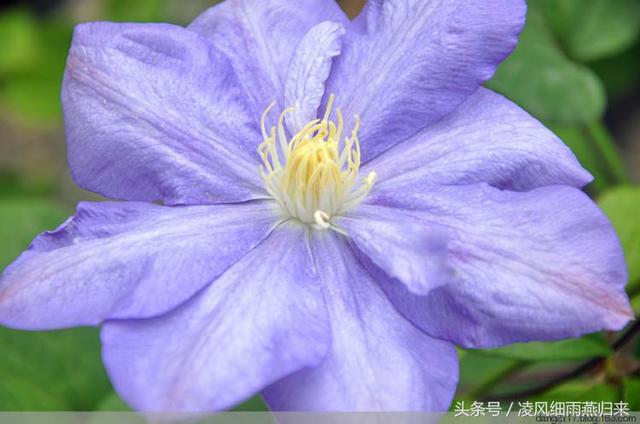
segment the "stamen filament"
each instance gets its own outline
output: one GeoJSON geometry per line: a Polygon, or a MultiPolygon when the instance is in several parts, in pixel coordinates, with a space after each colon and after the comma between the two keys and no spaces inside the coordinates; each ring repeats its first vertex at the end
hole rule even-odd
{"type": "Polygon", "coordinates": [[[267,191],[280,205],[284,213],[296,218],[318,229],[336,228],[331,223],[332,217],[343,213],[359,204],[370,192],[375,182],[375,173],[371,173],[364,179],[359,187],[355,187],[360,166],[361,155],[358,134],[361,120],[356,115],[354,126],[349,137],[342,138],[344,127],[344,119],[340,108],[335,109],[336,121],[330,120],[333,108],[334,96],[330,95],[323,118],[310,121],[297,133],[288,139],[285,124],[286,115],[293,112],[293,108],[285,109],[280,115],[276,126],[267,131],[266,118],[276,102],[271,103],[262,115],[261,126],[263,141],[257,149],[263,163],[259,170],[267,191]]]}

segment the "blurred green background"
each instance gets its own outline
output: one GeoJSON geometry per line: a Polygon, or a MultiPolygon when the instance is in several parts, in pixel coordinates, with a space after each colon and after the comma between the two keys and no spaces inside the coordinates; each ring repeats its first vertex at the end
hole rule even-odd
{"type": "MultiPolygon", "coordinates": [[[[626,252],[630,278],[628,288],[637,315],[640,310],[640,72],[640,0],[529,0],[528,22],[516,52],[504,63],[488,86],[509,97],[549,126],[562,138],[597,179],[586,190],[600,203],[618,230],[626,252]]],[[[73,212],[76,201],[98,198],[73,186],[66,166],[59,94],[60,83],[74,24],[94,20],[133,21],[154,21],[186,24],[214,1],[204,0],[69,0],[65,1],[3,2],[0,11],[0,270],[10,263],[39,232],[55,227],[73,212]]],[[[633,410],[640,410],[640,347],[633,322],[624,332],[596,334],[577,339],[551,343],[532,343],[485,351],[460,351],[461,379],[457,399],[467,401],[488,399],[607,401],[625,400],[633,410]]],[[[127,408],[113,391],[101,365],[98,332],[93,328],[44,333],[24,333],[0,328],[0,410],[122,410],[127,408]]],[[[239,407],[245,410],[260,410],[264,406],[258,397],[239,407]]],[[[355,14],[362,0],[346,0],[343,7],[355,14]]]]}

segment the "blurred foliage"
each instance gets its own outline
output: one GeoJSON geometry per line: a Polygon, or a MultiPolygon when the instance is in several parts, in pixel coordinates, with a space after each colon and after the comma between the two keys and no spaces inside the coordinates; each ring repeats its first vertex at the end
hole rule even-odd
{"type": "Polygon", "coordinates": [[[544,14],[563,48],[569,56],[578,61],[586,62],[613,55],[631,46],[637,38],[640,32],[640,3],[636,0],[545,0],[541,2],[544,14]]]}
{"type": "Polygon", "coordinates": [[[600,117],[605,107],[605,93],[601,82],[593,72],[583,65],[574,61],[563,51],[547,21],[542,9],[543,2],[530,2],[526,26],[521,35],[519,43],[513,55],[507,59],[488,86],[506,95],[540,119],[561,124],[577,124],[589,122],[600,117]]]}
{"type": "Polygon", "coordinates": [[[593,357],[604,357],[612,353],[611,347],[608,344],[602,334],[591,334],[581,338],[557,341],[555,342],[541,342],[519,343],[514,344],[500,348],[484,350],[483,354],[527,361],[549,361],[576,360],[587,359],[593,357]]]}
{"type": "Polygon", "coordinates": [[[0,410],[94,410],[111,389],[101,362],[99,337],[95,328],[80,328],[55,332],[29,333],[0,328],[0,397],[0,410]]]}
{"type": "MultiPolygon", "coordinates": [[[[615,141],[602,122],[608,99],[622,96],[640,87],[640,2],[636,0],[529,0],[527,23],[516,50],[503,64],[488,86],[513,100],[552,129],[573,151],[581,162],[595,178],[588,191],[599,195],[600,203],[617,230],[624,248],[629,269],[629,293],[636,296],[640,283],[640,188],[629,185],[629,178],[615,141]]],[[[461,356],[461,386],[458,397],[462,399],[498,392],[518,391],[536,385],[515,381],[512,377],[521,373],[523,369],[542,370],[560,375],[573,369],[587,359],[602,357],[613,358],[620,354],[612,351],[611,344],[612,336],[597,334],[577,339],[543,343],[537,342],[518,344],[490,350],[466,352],[461,356]]],[[[533,396],[529,400],[579,400],[603,401],[620,399],[620,387],[601,379],[585,378],[558,385],[540,395],[533,396]]],[[[640,387],[636,378],[628,378],[624,382],[623,399],[637,403],[640,387]]],[[[635,403],[635,410],[640,410],[640,405],[635,403]]]]}
{"type": "MultiPolygon", "coordinates": [[[[67,54],[75,23],[74,18],[61,14],[55,14],[46,19],[40,18],[24,7],[15,7],[0,14],[0,110],[8,111],[16,117],[27,120],[34,124],[46,125],[60,123],[61,117],[60,90],[67,54]]],[[[116,21],[159,22],[164,21],[180,23],[182,17],[171,17],[166,14],[169,9],[167,0],[110,0],[103,2],[95,1],[95,5],[100,5],[98,19],[116,21]]],[[[209,0],[209,5],[216,2],[209,0]]]]}
{"type": "Polygon", "coordinates": [[[38,19],[25,9],[17,8],[0,15],[0,51],[4,52],[0,56],[0,106],[13,114],[25,119],[46,123],[59,121],[61,114],[61,107],[59,97],[62,76],[66,60],[66,56],[72,33],[71,23],[55,19],[43,21],[38,19]]]}
{"type": "Polygon", "coordinates": [[[68,211],[49,199],[25,198],[0,198],[0,221],[6,225],[0,225],[0,239],[2,243],[0,247],[0,269],[4,269],[29,243],[37,233],[57,227],[69,215],[68,211]]]}
{"type": "Polygon", "coordinates": [[[628,290],[634,290],[640,287],[640,187],[622,186],[613,189],[605,193],[600,199],[599,203],[612,222],[620,238],[625,251],[630,283],[628,290]]]}
{"type": "MultiPolygon", "coordinates": [[[[100,347],[97,330],[85,328],[53,332],[29,333],[0,327],[0,410],[93,410],[111,389],[100,360],[100,347]]],[[[9,264],[29,243],[35,234],[58,226],[70,214],[67,209],[50,200],[36,197],[12,198],[0,196],[0,222],[11,225],[0,225],[0,270],[9,264]]]]}
{"type": "Polygon", "coordinates": [[[103,398],[95,409],[95,410],[100,411],[131,411],[131,409],[113,390],[105,396],[103,398]]]}
{"type": "MultiPolygon", "coordinates": [[[[505,95],[545,123],[559,135],[595,177],[594,190],[603,190],[627,179],[623,166],[608,135],[602,131],[599,122],[605,110],[607,97],[603,80],[585,61],[603,60],[597,68],[605,79],[616,81],[625,68],[627,80],[638,79],[637,65],[638,58],[626,57],[628,67],[607,65],[606,59],[623,51],[637,41],[640,27],[640,3],[636,0],[623,0],[612,2],[608,0],[530,0],[526,24],[515,52],[506,60],[488,86],[505,95]],[[606,78],[608,72],[613,74],[611,78],[606,78]]],[[[614,83],[613,88],[620,90],[614,83]]]]}
{"type": "Polygon", "coordinates": [[[630,377],[624,380],[624,384],[625,394],[625,398],[629,403],[630,410],[636,411],[640,411],[640,378],[636,377],[630,377]]]}
{"type": "Polygon", "coordinates": [[[545,402],[568,402],[572,401],[583,402],[589,401],[602,402],[618,402],[620,398],[617,388],[615,386],[605,383],[601,383],[589,381],[574,381],[557,386],[545,393],[535,397],[531,400],[545,402]]]}
{"type": "Polygon", "coordinates": [[[618,55],[601,59],[590,63],[590,67],[599,75],[608,93],[610,98],[615,99],[619,98],[640,87],[640,79],[638,76],[638,69],[640,69],[640,43],[636,43],[631,49],[624,51],[618,55]]]}
{"type": "Polygon", "coordinates": [[[165,11],[166,2],[162,0],[137,0],[133,2],[130,0],[112,0],[107,3],[105,16],[105,20],[118,21],[141,22],[152,22],[163,21],[166,16],[165,11]]]}
{"type": "MultiPolygon", "coordinates": [[[[529,0],[527,23],[516,50],[503,64],[488,86],[513,100],[552,129],[573,151],[581,162],[595,178],[588,191],[599,195],[601,205],[612,221],[622,241],[629,269],[629,293],[636,296],[633,303],[639,306],[638,291],[640,284],[640,188],[629,185],[629,178],[615,142],[602,122],[608,98],[619,98],[640,86],[640,2],[636,0],[529,0]]],[[[527,384],[513,379],[525,369],[537,370],[542,367],[546,372],[561,375],[570,371],[587,359],[602,357],[613,358],[621,354],[611,351],[611,336],[596,334],[577,339],[543,343],[537,342],[517,344],[497,349],[464,352],[461,356],[461,382],[458,399],[472,399],[492,393],[516,391],[535,386],[534,382],[527,384]]],[[[601,379],[583,379],[560,384],[540,395],[533,396],[529,400],[550,400],[597,401],[620,400],[620,387],[601,379]]],[[[624,383],[623,399],[635,405],[634,410],[640,410],[637,400],[640,395],[640,386],[636,378],[628,378],[624,383]]]]}
{"type": "MultiPolygon", "coordinates": [[[[617,230],[624,248],[629,269],[629,290],[636,308],[640,307],[640,187],[632,185],[619,152],[620,146],[602,122],[610,100],[623,97],[640,88],[640,0],[529,0],[527,23],[518,46],[487,85],[513,100],[552,129],[573,151],[581,162],[596,178],[587,190],[597,199],[617,230]]],[[[611,344],[620,334],[601,333],[570,340],[517,344],[497,349],[460,351],[461,374],[458,399],[474,399],[527,389],[571,371],[591,358],[605,358],[604,365],[528,398],[532,400],[612,401],[624,398],[634,410],[640,410],[639,346],[615,353],[611,344]]],[[[98,330],[85,328],[56,332],[26,333],[0,328],[0,410],[129,410],[127,406],[111,388],[100,360],[98,330]]],[[[59,93],[67,52],[77,17],[63,9],[45,17],[37,16],[22,6],[0,12],[0,113],[29,127],[61,126],[59,93]]],[[[61,204],[54,181],[36,181],[0,168],[0,270],[25,249],[36,234],[59,225],[72,211],[72,206],[61,204]]],[[[172,10],[187,7],[185,2],[175,3],[172,9],[168,0],[99,0],[95,18],[118,21],[143,21],[183,22],[186,16],[173,14],[172,10]]],[[[238,406],[238,410],[265,410],[264,402],[257,396],[238,406]]]]}
{"type": "Polygon", "coordinates": [[[52,195],[56,190],[54,182],[52,181],[35,178],[16,175],[15,173],[7,172],[4,173],[0,172],[0,199],[5,198],[14,199],[46,197],[52,195]]]}

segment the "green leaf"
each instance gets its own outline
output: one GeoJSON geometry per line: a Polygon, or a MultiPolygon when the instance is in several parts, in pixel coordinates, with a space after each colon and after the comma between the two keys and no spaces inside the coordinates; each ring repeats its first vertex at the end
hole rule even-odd
{"type": "Polygon", "coordinates": [[[480,351],[474,350],[459,351],[464,354],[459,354],[460,372],[459,393],[463,394],[469,391],[485,385],[489,384],[513,368],[519,361],[513,360],[508,358],[485,355],[480,351]]]}
{"type": "Polygon", "coordinates": [[[14,172],[4,171],[0,170],[0,206],[5,198],[13,199],[29,197],[45,197],[54,194],[57,189],[55,182],[42,176],[31,173],[27,174],[19,174],[14,172]]]}
{"type": "Polygon", "coordinates": [[[629,288],[637,287],[640,283],[640,187],[636,186],[622,186],[611,190],[605,193],[599,200],[599,204],[612,222],[620,239],[625,252],[629,276],[629,288]]]}
{"type": "Polygon", "coordinates": [[[258,394],[239,405],[234,408],[233,407],[233,411],[249,411],[254,412],[267,411],[269,410],[267,406],[263,400],[258,394]]]}
{"type": "MultiPolygon", "coordinates": [[[[117,393],[112,391],[103,398],[96,410],[101,411],[131,411],[132,409],[121,399],[117,393]]],[[[245,411],[249,412],[258,411],[268,411],[268,408],[265,403],[259,395],[256,395],[234,408],[233,411],[245,411]]]]}
{"type": "MultiPolygon", "coordinates": [[[[97,329],[85,328],[56,332],[23,332],[0,327],[0,410],[92,410],[111,388],[101,363],[99,338],[97,329]]],[[[0,270],[4,267],[26,248],[31,240],[40,232],[57,227],[68,215],[68,210],[46,199],[24,198],[20,199],[0,198],[0,270]]]]}
{"type": "MultiPolygon", "coordinates": [[[[47,392],[45,388],[37,381],[31,381],[18,376],[2,376],[2,383],[0,383],[0,410],[5,411],[60,411],[67,410],[67,404],[61,399],[47,392]]],[[[4,356],[0,350],[0,358],[4,356]]]]}
{"type": "MultiPolygon", "coordinates": [[[[29,32],[33,45],[30,49],[28,66],[17,67],[2,80],[0,86],[0,104],[11,113],[20,118],[25,118],[31,121],[48,123],[59,121],[62,115],[61,111],[60,90],[68,51],[72,34],[72,26],[65,21],[52,21],[32,22],[29,32]]],[[[35,19],[27,14],[25,18],[25,23],[35,19]]]]}
{"type": "Polygon", "coordinates": [[[17,8],[0,14],[0,77],[3,77],[10,73],[17,72],[28,68],[36,62],[38,53],[37,25],[29,13],[25,10],[17,8]]]}
{"type": "Polygon", "coordinates": [[[582,165],[593,175],[594,179],[589,188],[599,192],[618,184],[623,184],[629,181],[624,163],[622,161],[614,140],[607,129],[602,123],[596,121],[585,125],[571,126],[549,125],[550,129],[563,140],[576,156],[582,165]]]}
{"type": "Polygon", "coordinates": [[[60,97],[61,86],[59,81],[55,80],[50,80],[39,75],[22,75],[10,78],[0,90],[0,95],[4,106],[21,117],[31,120],[50,122],[59,119],[62,113],[60,97]]]}
{"type": "MultiPolygon", "coordinates": [[[[631,306],[636,316],[640,316],[640,294],[636,293],[636,295],[635,296],[631,298],[631,306]]],[[[639,359],[640,359],[640,344],[639,342],[636,346],[635,352],[635,356],[639,359]]]]}
{"type": "Polygon", "coordinates": [[[615,402],[619,401],[619,396],[617,388],[608,384],[599,384],[588,381],[573,381],[558,386],[536,397],[532,400],[544,402],[584,402],[588,401],[599,402],[615,402]]]}
{"type": "Polygon", "coordinates": [[[629,377],[624,380],[624,399],[629,405],[629,409],[632,411],[640,411],[640,378],[634,377],[629,377]]]}
{"type": "Polygon", "coordinates": [[[110,385],[101,363],[98,330],[93,328],[81,328],[56,332],[26,332],[0,328],[0,406],[0,410],[93,410],[110,389],[110,385]]]}
{"type": "Polygon", "coordinates": [[[0,241],[0,271],[20,254],[29,244],[32,239],[41,232],[55,228],[63,222],[69,216],[69,211],[56,203],[46,199],[14,199],[0,198],[0,241]]]}
{"type": "Polygon", "coordinates": [[[615,183],[614,179],[608,171],[603,161],[602,155],[600,155],[586,127],[582,125],[575,125],[569,126],[552,124],[548,126],[572,151],[582,166],[586,168],[593,176],[594,180],[589,187],[599,192],[611,187],[615,183]]]}
{"type": "Polygon", "coordinates": [[[163,21],[164,15],[164,7],[166,2],[162,0],[137,0],[133,2],[129,0],[109,0],[107,4],[106,19],[108,20],[128,22],[144,22],[163,21]]]}
{"type": "Polygon", "coordinates": [[[99,404],[96,410],[105,412],[109,411],[114,412],[120,412],[133,411],[119,396],[116,392],[112,391],[105,396],[99,404]]]}
{"type": "Polygon", "coordinates": [[[601,334],[592,334],[581,338],[564,340],[552,342],[539,342],[519,343],[495,349],[481,350],[483,354],[527,361],[568,361],[607,356],[611,353],[611,349],[601,334]]]}
{"type": "Polygon", "coordinates": [[[638,78],[638,71],[640,68],[640,43],[636,43],[634,47],[624,51],[624,53],[612,57],[589,63],[590,68],[596,72],[605,86],[609,99],[617,99],[624,98],[628,96],[640,87],[640,78],[638,78]]]}
{"type": "Polygon", "coordinates": [[[538,118],[546,122],[554,122],[567,125],[590,122],[602,116],[606,101],[603,85],[591,70],[570,60],[558,46],[541,10],[539,1],[529,2],[527,23],[515,52],[501,65],[495,76],[487,85],[515,102],[538,118]]]}
{"type": "Polygon", "coordinates": [[[565,49],[572,58],[581,61],[590,61],[614,55],[631,46],[640,34],[640,3],[636,0],[543,0],[543,5],[546,16],[565,49]]]}

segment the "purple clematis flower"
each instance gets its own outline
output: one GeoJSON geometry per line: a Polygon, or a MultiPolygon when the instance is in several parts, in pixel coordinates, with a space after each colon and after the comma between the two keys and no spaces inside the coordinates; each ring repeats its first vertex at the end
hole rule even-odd
{"type": "Polygon", "coordinates": [[[81,203],[76,214],[55,231],[43,233],[4,273],[0,282],[0,324],[31,331],[101,324],[104,361],[116,390],[138,410],[206,411],[227,409],[259,391],[274,410],[447,410],[455,392],[458,372],[455,345],[483,349],[515,342],[561,339],[604,329],[618,330],[633,317],[624,289],[626,271],[619,242],[606,217],[580,189],[592,179],[558,138],[513,103],[481,86],[514,47],[526,13],[523,0],[370,0],[362,14],[351,23],[332,0],[229,0],[205,12],[186,28],[163,24],[88,23],[76,28],[64,79],[63,98],[70,168],[79,186],[123,202],[81,203]]]}

